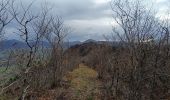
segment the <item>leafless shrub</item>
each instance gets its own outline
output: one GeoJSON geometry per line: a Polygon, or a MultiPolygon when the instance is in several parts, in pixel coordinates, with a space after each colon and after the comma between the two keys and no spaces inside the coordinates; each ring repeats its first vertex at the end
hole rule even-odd
{"type": "Polygon", "coordinates": [[[4,33],[4,29],[13,19],[13,18],[10,13],[9,10],[10,4],[14,1],[10,0],[1,0],[0,3],[0,36],[2,40],[2,36],[3,36],[5,32],[4,33]]]}
{"type": "Polygon", "coordinates": [[[137,0],[135,1],[125,0],[127,1],[119,0],[115,0],[111,3],[114,14],[114,18],[117,23],[118,27],[113,28],[113,34],[117,34],[117,38],[120,43],[119,49],[113,52],[112,57],[108,56],[108,62],[107,68],[111,69],[108,71],[111,80],[109,85],[105,84],[107,91],[111,91],[109,93],[113,98],[127,100],[147,100],[145,99],[154,100],[157,98],[163,98],[163,95],[168,93],[169,87],[168,83],[169,83],[169,66],[168,62],[169,58],[169,28],[155,17],[155,12],[154,14],[151,7],[148,11],[141,1],[137,0]]]}
{"type": "Polygon", "coordinates": [[[10,6],[10,13],[13,17],[15,22],[17,23],[18,31],[17,33],[20,34],[21,38],[26,43],[27,47],[28,48],[16,50],[14,51],[12,56],[12,60],[15,60],[15,64],[21,68],[19,75],[20,76],[18,80],[17,79],[17,84],[19,81],[20,85],[21,86],[19,86],[22,91],[21,96],[20,94],[20,99],[24,100],[25,97],[30,90],[35,90],[51,88],[55,86],[59,86],[64,73],[67,69],[65,68],[68,67],[64,63],[65,59],[64,54],[63,41],[66,36],[68,32],[68,28],[65,27],[61,18],[57,17],[50,13],[51,8],[49,8],[46,6],[42,6],[41,13],[37,14],[32,13],[31,8],[34,4],[32,3],[26,7],[21,4],[19,9],[23,11],[19,12],[18,8],[16,6],[15,2],[12,2],[10,6]],[[44,43],[45,41],[48,45],[48,47],[44,47],[46,46],[40,43],[44,43]]]}
{"type": "Polygon", "coordinates": [[[50,26],[51,32],[45,35],[46,38],[50,44],[52,48],[51,47],[50,61],[48,66],[50,67],[53,72],[52,71],[53,76],[52,74],[53,80],[52,78],[53,84],[54,86],[58,86],[60,83],[62,77],[64,73],[65,69],[66,68],[63,68],[67,66],[64,66],[64,49],[63,47],[64,39],[66,36],[68,32],[68,31],[64,25],[63,22],[60,17],[56,17],[58,18],[52,18],[52,22],[50,26]]]}

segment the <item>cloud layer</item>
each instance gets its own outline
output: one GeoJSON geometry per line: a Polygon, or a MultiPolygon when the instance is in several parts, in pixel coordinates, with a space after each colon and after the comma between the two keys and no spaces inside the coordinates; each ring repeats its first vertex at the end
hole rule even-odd
{"type": "MultiPolygon", "coordinates": [[[[53,13],[57,14],[63,17],[64,20],[66,25],[68,25],[72,30],[68,37],[71,40],[80,40],[82,41],[90,38],[92,39],[101,40],[103,39],[103,35],[109,35],[112,31],[112,25],[114,25],[112,17],[112,13],[110,5],[110,0],[47,0],[49,1],[36,0],[34,3],[33,8],[31,8],[35,11],[39,11],[41,5],[44,4],[52,6],[54,8],[53,13]]],[[[165,10],[166,6],[165,5],[168,0],[150,0],[154,2],[160,9],[158,10],[160,10],[159,14],[161,15],[161,13],[165,10]]],[[[26,0],[22,0],[22,2],[26,5],[30,3],[32,1],[26,0]]]]}
{"type": "MultiPolygon", "coordinates": [[[[36,0],[33,5],[33,11],[37,12],[39,8],[40,10],[41,5],[45,4],[53,7],[53,12],[51,13],[54,13],[62,17],[62,18],[67,26],[71,27],[72,32],[68,35],[68,39],[71,40],[78,40],[83,41],[90,38],[93,39],[99,40],[103,39],[103,35],[106,34],[110,34],[112,27],[111,22],[112,24],[112,16],[111,12],[110,3],[109,5],[110,0],[47,0],[49,1],[36,0]],[[36,10],[36,11],[34,10],[35,8],[36,10]]],[[[23,4],[26,5],[32,2],[27,0],[22,0],[23,4]]]]}

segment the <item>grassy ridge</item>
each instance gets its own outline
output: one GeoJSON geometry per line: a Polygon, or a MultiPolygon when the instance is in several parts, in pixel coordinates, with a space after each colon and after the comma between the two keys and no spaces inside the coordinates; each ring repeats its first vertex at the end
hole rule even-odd
{"type": "Polygon", "coordinates": [[[94,70],[90,68],[89,67],[82,64],[81,65],[80,63],[79,68],[78,68],[69,73],[65,78],[65,80],[69,81],[70,83],[70,88],[67,90],[70,91],[69,94],[71,98],[71,100],[73,99],[74,100],[101,100],[98,97],[100,93],[99,87],[100,83],[97,79],[98,73],[94,70]]]}

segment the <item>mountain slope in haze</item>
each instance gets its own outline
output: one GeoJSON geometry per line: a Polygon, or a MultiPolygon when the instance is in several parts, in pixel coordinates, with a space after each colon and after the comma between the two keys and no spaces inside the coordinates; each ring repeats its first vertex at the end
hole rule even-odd
{"type": "MultiPolygon", "coordinates": [[[[0,49],[2,50],[11,49],[15,49],[28,48],[27,44],[25,42],[13,39],[11,40],[3,40],[0,45],[0,49]]],[[[77,44],[81,44],[81,42],[79,41],[75,41],[71,42],[64,42],[63,45],[64,48],[68,48],[72,46],[77,44]]],[[[49,43],[45,41],[41,41],[40,43],[39,41],[39,45],[49,48],[50,46],[50,44],[49,43]]],[[[34,42],[30,42],[31,45],[34,45],[36,43],[34,42]]]]}
{"type": "Polygon", "coordinates": [[[14,40],[3,40],[1,43],[0,49],[2,50],[7,49],[21,48],[27,48],[27,45],[23,42],[18,40],[12,39],[14,40]]]}
{"type": "MultiPolygon", "coordinates": [[[[3,40],[0,45],[0,50],[13,49],[15,49],[28,48],[27,44],[25,42],[13,39],[11,40],[3,40]]],[[[115,46],[119,44],[116,42],[102,41],[98,41],[91,39],[89,39],[83,42],[77,41],[65,42],[63,43],[63,47],[66,49],[76,45],[79,45],[89,43],[104,44],[113,45],[115,46]]],[[[39,45],[43,46],[42,45],[45,47],[50,48],[50,44],[48,42],[44,41],[40,41],[39,44],[39,45]]],[[[34,42],[30,42],[31,45],[33,45],[36,43],[34,42]]]]}

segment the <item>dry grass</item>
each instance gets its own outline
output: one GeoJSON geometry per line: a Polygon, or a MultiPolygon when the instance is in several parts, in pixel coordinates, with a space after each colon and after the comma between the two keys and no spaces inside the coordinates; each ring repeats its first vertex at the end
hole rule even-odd
{"type": "Polygon", "coordinates": [[[88,79],[86,78],[92,79],[96,79],[98,75],[98,73],[94,70],[89,68],[89,67],[82,64],[79,64],[79,68],[76,69],[69,73],[66,77],[67,80],[71,80],[77,78],[83,78],[88,79]]]}
{"type": "Polygon", "coordinates": [[[70,84],[69,93],[68,93],[70,98],[68,99],[81,100],[79,99],[84,100],[100,100],[99,98],[100,92],[99,88],[98,88],[100,84],[100,83],[97,79],[98,73],[94,70],[90,68],[89,67],[82,64],[81,65],[80,63],[79,68],[78,68],[69,73],[66,77],[63,78],[68,81],[69,81],[70,84]]]}

